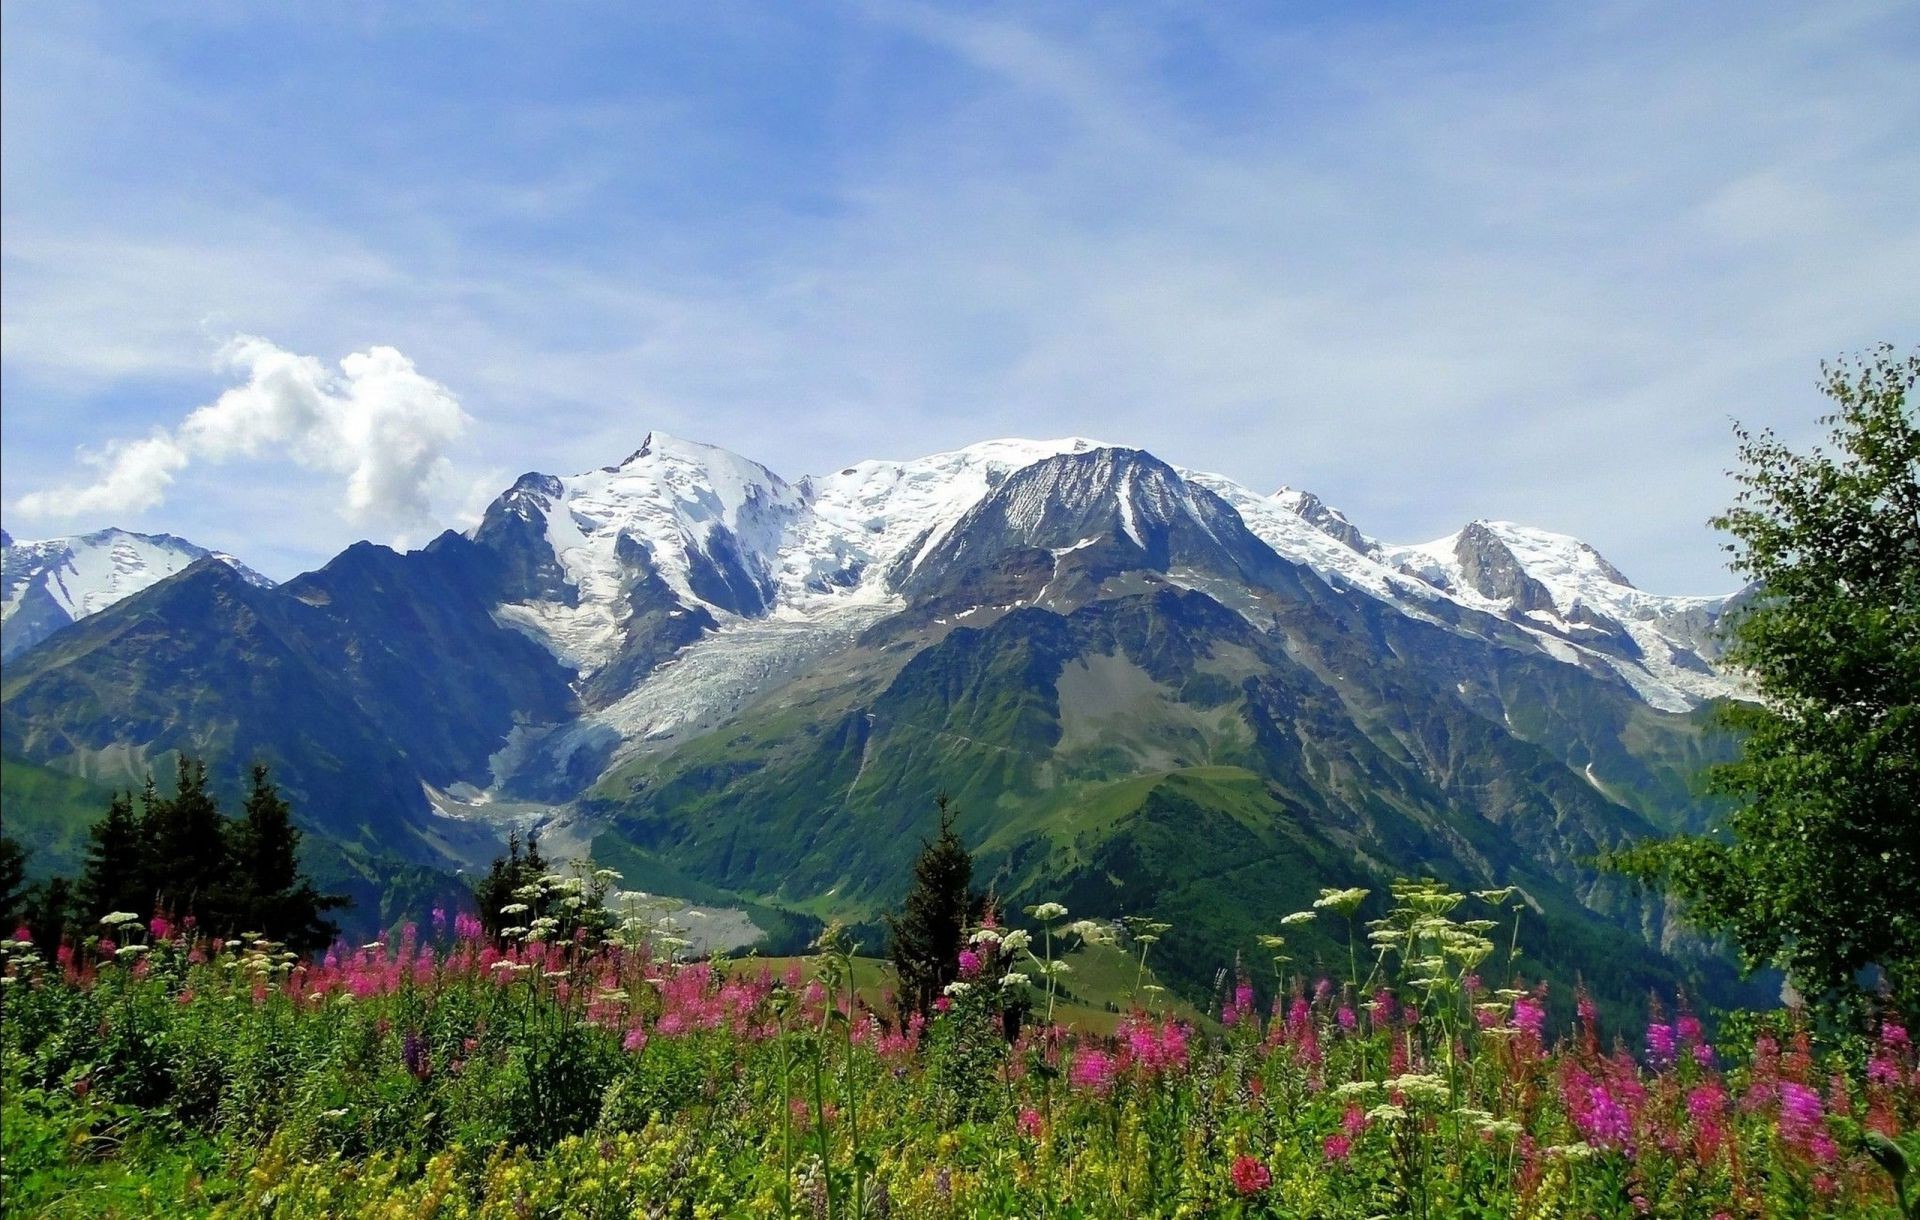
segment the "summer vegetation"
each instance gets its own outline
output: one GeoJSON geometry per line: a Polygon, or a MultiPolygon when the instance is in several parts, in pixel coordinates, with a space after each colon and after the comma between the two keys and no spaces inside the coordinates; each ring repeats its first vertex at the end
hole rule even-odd
{"type": "Polygon", "coordinates": [[[95,832],[82,879],[25,893],[19,854],[0,841],[0,901],[23,916],[0,950],[0,1187],[9,1214],[311,1217],[1257,1217],[1912,1217],[1919,1189],[1920,1064],[1907,1022],[1916,1005],[1920,759],[1920,441],[1911,404],[1920,361],[1883,350],[1829,372],[1836,454],[1794,455],[1769,436],[1743,438],[1745,494],[1726,518],[1738,567],[1764,583],[1733,631],[1731,657],[1752,675],[1762,702],[1735,713],[1746,752],[1712,782],[1739,800],[1719,834],[1644,846],[1613,863],[1672,887],[1698,922],[1791,977],[1803,1002],[1771,1013],[1696,1014],[1682,995],[1650,997],[1645,1022],[1608,1030],[1585,995],[1549,997],[1529,967],[1530,896],[1513,886],[1467,891],[1431,879],[1322,891],[1221,969],[1203,1013],[1160,990],[1153,952],[1173,928],[1147,914],[1112,921],[1047,900],[1016,910],[971,890],[972,863],[944,801],[891,932],[892,984],[837,926],[801,965],[683,957],[688,942],[607,869],[554,870],[534,842],[515,839],[473,890],[478,915],[444,910],[360,947],[325,944],[329,904],[294,867],[297,831],[263,770],[238,820],[221,816],[198,765],[182,761],[176,795],[119,798],[95,832]],[[1117,1016],[1096,1026],[1074,965],[1099,956],[1117,1016]]]}
{"type": "MultiPolygon", "coordinates": [[[[1153,942],[1047,902],[1012,920],[990,910],[967,934],[932,1016],[895,1021],[853,990],[854,946],[830,931],[813,974],[678,958],[641,917],[618,920],[597,939],[562,913],[490,937],[470,915],[311,961],[255,936],[226,941],[123,912],[47,959],[21,938],[5,942],[4,1187],[9,1209],[62,1215],[995,1217],[1282,1216],[1900,1216],[1897,1183],[1920,1119],[1920,1064],[1906,1026],[1889,1012],[1848,1036],[1819,1036],[1791,1011],[1710,1034],[1683,1005],[1654,1010],[1644,1029],[1602,1031],[1587,1005],[1569,1029],[1551,1029],[1539,991],[1510,983],[1517,892],[1464,894],[1422,881],[1396,886],[1384,917],[1351,925],[1359,979],[1290,976],[1283,927],[1260,950],[1285,984],[1265,1002],[1249,976],[1228,979],[1213,1020],[1179,1021],[1143,986],[1112,1035],[1071,1030],[1045,1020],[1078,942],[1112,940],[1142,956],[1153,942]],[[1009,1001],[1035,1010],[1011,1042],[1001,1015],[1009,1001]]],[[[1292,921],[1347,920],[1367,895],[1332,889],[1292,921]]],[[[587,879],[547,874],[527,903],[565,912],[587,879]]]]}

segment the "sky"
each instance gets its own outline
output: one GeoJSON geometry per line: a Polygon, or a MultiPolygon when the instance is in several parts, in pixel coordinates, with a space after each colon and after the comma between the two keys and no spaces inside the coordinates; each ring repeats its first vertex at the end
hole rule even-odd
{"type": "Polygon", "coordinates": [[[115,526],[180,534],[284,579],[363,537],[405,547],[467,524],[523,470],[568,474],[622,460],[653,429],[731,447],[792,479],[872,457],[908,458],[998,436],[1090,435],[1267,489],[1308,488],[1387,541],[1431,540],[1483,516],[1584,537],[1644,589],[1703,594],[1735,587],[1707,518],[1730,502],[1734,419],[1806,446],[1819,439],[1821,361],[1920,336],[1920,12],[1910,2],[1665,3],[754,4],[98,4],[7,0],[0,21],[0,522],[21,539],[115,526]]]}

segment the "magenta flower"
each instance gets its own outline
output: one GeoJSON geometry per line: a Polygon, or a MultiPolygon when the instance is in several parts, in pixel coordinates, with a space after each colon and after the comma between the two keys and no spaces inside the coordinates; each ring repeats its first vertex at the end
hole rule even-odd
{"type": "Polygon", "coordinates": [[[972,980],[978,977],[981,969],[981,959],[979,955],[970,949],[962,949],[958,956],[958,968],[960,978],[964,980],[972,980]]]}
{"type": "Polygon", "coordinates": [[[1662,1023],[1650,1023],[1647,1028],[1646,1034],[1649,1062],[1657,1068],[1663,1068],[1672,1064],[1675,1060],[1676,1040],[1675,1031],[1672,1026],[1662,1023]]]}
{"type": "Polygon", "coordinates": [[[1350,1157],[1352,1142],[1346,1135],[1337,1133],[1326,1137],[1323,1143],[1323,1154],[1326,1160],[1343,1164],[1350,1157]]]}
{"type": "Polygon", "coordinates": [[[1544,1006],[1534,999],[1527,997],[1520,997],[1513,1002],[1512,1023],[1515,1028],[1538,1039],[1542,1038],[1546,1016],[1544,1006]]]}
{"type": "Polygon", "coordinates": [[[1791,1146],[1797,1148],[1821,1163],[1830,1162],[1838,1152],[1825,1127],[1823,1102],[1817,1091],[1797,1082],[1783,1081],[1779,1086],[1781,1137],[1791,1146]]]}
{"type": "Polygon", "coordinates": [[[1369,1127],[1369,1122],[1362,1108],[1357,1103],[1349,1103],[1342,1117],[1341,1124],[1343,1132],[1350,1139],[1357,1138],[1369,1127]]]}
{"type": "Polygon", "coordinates": [[[1017,1118],[1017,1128],[1022,1135],[1030,1138],[1039,1139],[1043,1128],[1043,1121],[1037,1110],[1030,1107],[1022,1110],[1017,1118]]]}
{"type": "Polygon", "coordinates": [[[1118,1072],[1118,1065],[1114,1057],[1099,1049],[1090,1047],[1080,1050],[1075,1056],[1069,1076],[1072,1085],[1103,1095],[1111,1089],[1118,1072]]]}
{"type": "Polygon", "coordinates": [[[1272,1182],[1271,1172],[1259,1158],[1243,1155],[1236,1158],[1231,1169],[1232,1184],[1237,1193],[1247,1197],[1264,1191],[1272,1182]]]}

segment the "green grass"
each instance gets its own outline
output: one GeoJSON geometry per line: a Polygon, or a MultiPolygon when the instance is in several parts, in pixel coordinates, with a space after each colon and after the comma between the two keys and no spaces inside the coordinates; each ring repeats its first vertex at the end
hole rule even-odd
{"type": "Polygon", "coordinates": [[[112,794],[102,785],[15,757],[0,758],[0,823],[7,835],[31,850],[27,871],[35,879],[57,874],[73,875],[81,866],[91,824],[105,813],[112,794]]]}

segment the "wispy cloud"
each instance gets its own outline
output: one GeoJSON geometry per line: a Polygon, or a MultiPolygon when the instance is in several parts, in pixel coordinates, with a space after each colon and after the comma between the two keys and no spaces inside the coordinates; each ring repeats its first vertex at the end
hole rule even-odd
{"type": "MultiPolygon", "coordinates": [[[[65,36],[101,62],[88,99],[9,40],[8,151],[26,113],[53,130],[25,143],[31,179],[10,154],[5,274],[6,482],[46,490],[85,435],[175,438],[180,407],[218,392],[199,378],[208,319],[313,352],[393,344],[457,389],[478,425],[456,446],[463,488],[482,470],[585,469],[626,452],[650,425],[735,446],[792,475],[1011,433],[1110,435],[1252,483],[1312,486],[1380,537],[1432,538],[1479,514],[1530,521],[1586,536],[1647,587],[1707,591],[1727,583],[1704,519],[1725,501],[1729,415],[1809,436],[1817,360],[1910,330],[1920,263],[1919,38],[1903,6],[1719,4],[1680,9],[1623,2],[1498,9],[1126,6],[1072,19],[1028,6],[875,5],[801,20],[775,7],[730,9],[724,23],[626,16],[592,32],[498,16],[442,30],[234,17],[206,36],[278,48],[292,82],[200,75],[108,19],[65,36]],[[177,163],[155,164],[118,125],[151,111],[157,139],[180,139],[177,163]],[[15,107],[58,90],[64,106],[15,107]]],[[[312,515],[284,522],[313,561],[345,541],[344,529],[312,515]]],[[[251,490],[201,485],[187,466],[167,518],[251,490]]],[[[250,556],[249,538],[207,539],[250,556]]]]}

